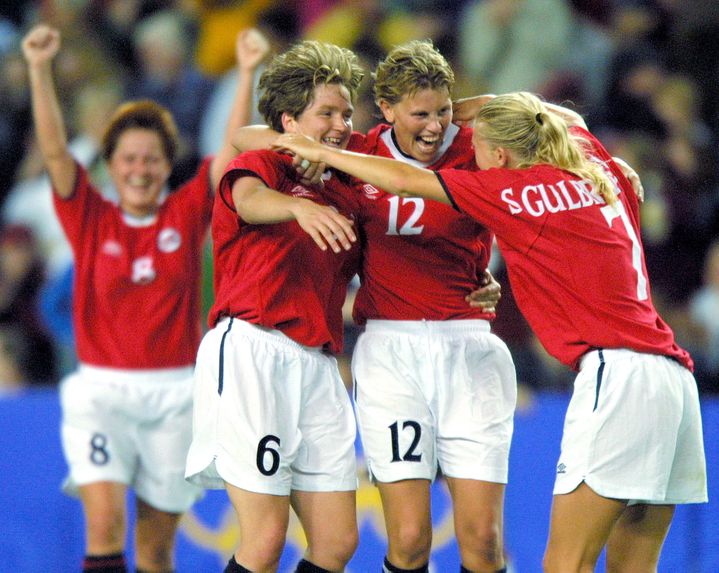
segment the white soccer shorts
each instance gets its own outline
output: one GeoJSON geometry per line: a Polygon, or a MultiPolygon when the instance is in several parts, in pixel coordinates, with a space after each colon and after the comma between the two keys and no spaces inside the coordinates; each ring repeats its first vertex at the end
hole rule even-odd
{"type": "Polygon", "coordinates": [[[633,503],[670,504],[707,502],[706,472],[700,409],[696,382],[688,369],[668,357],[634,352],[626,349],[605,349],[588,352],[583,358],[566,416],[554,491],[555,495],[570,493],[583,481],[594,491],[603,497],[626,500],[633,503]]]}
{"type": "Polygon", "coordinates": [[[489,322],[482,320],[423,321],[398,321],[370,320],[357,342],[352,360],[352,369],[355,386],[355,406],[366,459],[371,478],[384,483],[408,479],[434,479],[438,464],[445,476],[499,483],[507,483],[508,461],[517,391],[514,365],[506,345],[490,331],[489,322]]]}
{"type": "Polygon", "coordinates": [[[340,377],[335,358],[317,349],[302,346],[280,332],[235,319],[225,319],[205,335],[199,349],[195,375],[193,438],[187,462],[186,475],[188,480],[209,488],[222,489],[225,482],[249,491],[277,495],[288,495],[293,490],[317,492],[350,491],[357,488],[356,456],[354,448],[356,426],[348,393],[340,377]]]}
{"type": "Polygon", "coordinates": [[[192,368],[134,371],[129,371],[81,365],[78,371],[65,378],[60,385],[62,413],[61,433],[63,449],[69,468],[69,474],[63,485],[63,490],[70,495],[77,495],[79,486],[102,481],[118,482],[133,488],[137,496],[153,507],[166,512],[183,513],[203,494],[202,489],[184,481],[185,460],[191,439],[192,405],[192,368]]]}

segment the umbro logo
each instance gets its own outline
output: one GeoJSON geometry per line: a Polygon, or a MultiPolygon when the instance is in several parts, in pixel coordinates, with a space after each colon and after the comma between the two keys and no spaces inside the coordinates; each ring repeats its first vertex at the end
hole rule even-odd
{"type": "Polygon", "coordinates": [[[566,472],[566,465],[563,463],[559,463],[557,467],[557,469],[556,473],[559,474],[565,474],[566,472]]]}
{"type": "Polygon", "coordinates": [[[300,185],[297,185],[290,190],[290,194],[296,197],[314,197],[316,194],[312,191],[300,185]]]}
{"type": "Polygon", "coordinates": [[[376,200],[379,198],[379,190],[373,186],[369,184],[362,185],[362,191],[365,196],[369,199],[376,200]]]}

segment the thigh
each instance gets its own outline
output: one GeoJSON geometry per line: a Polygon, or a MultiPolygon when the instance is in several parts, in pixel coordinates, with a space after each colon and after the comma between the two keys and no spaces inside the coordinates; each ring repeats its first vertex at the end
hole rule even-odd
{"type": "Polygon", "coordinates": [[[653,505],[639,504],[627,507],[612,529],[607,545],[607,571],[611,573],[625,572],[630,573],[652,573],[657,570],[661,549],[669,529],[674,512],[675,506],[671,505],[653,505]]]}
{"type": "Polygon", "coordinates": [[[316,565],[331,571],[342,570],[356,548],[358,538],[355,491],[313,492],[293,490],[291,497],[291,505],[298,517],[307,538],[308,548],[307,559],[316,565]]]}
{"type": "Polygon", "coordinates": [[[388,483],[379,482],[377,486],[380,493],[387,532],[391,544],[396,543],[404,527],[420,532],[424,532],[431,537],[431,502],[430,491],[431,481],[422,479],[414,479],[388,483]]]}
{"type": "Polygon", "coordinates": [[[477,480],[452,478],[446,477],[452,500],[454,515],[455,529],[458,535],[463,531],[487,531],[493,529],[499,530],[500,536],[503,529],[503,513],[505,489],[505,484],[477,480]]]}
{"type": "Polygon", "coordinates": [[[274,569],[284,546],[289,519],[289,511],[290,503],[289,496],[284,496],[253,492],[236,487],[228,483],[225,487],[238,519],[240,546],[235,554],[238,562],[253,571],[274,569]]]}
{"type": "Polygon", "coordinates": [[[79,486],[78,491],[82,504],[86,527],[86,551],[90,554],[100,555],[118,552],[123,550],[125,545],[127,522],[126,497],[127,487],[121,483],[106,481],[99,481],[79,486]]]}
{"type": "Polygon", "coordinates": [[[424,387],[424,378],[430,365],[426,360],[426,345],[421,344],[421,338],[403,335],[391,336],[372,333],[365,333],[360,336],[352,358],[352,368],[355,387],[355,407],[364,453],[371,479],[381,482],[391,482],[410,479],[434,479],[437,470],[436,455],[436,432],[435,419],[429,403],[433,390],[424,387]]]}
{"type": "Polygon", "coordinates": [[[181,514],[159,510],[138,498],[136,504],[135,544],[136,550],[136,563],[139,569],[148,570],[171,570],[173,561],[173,550],[175,543],[176,532],[181,518],[181,514]]]}
{"type": "Polygon", "coordinates": [[[597,494],[587,484],[583,483],[570,493],[554,496],[551,510],[549,538],[545,555],[545,572],[564,571],[592,571],[601,551],[606,543],[612,528],[626,508],[626,503],[619,500],[605,498],[597,494]]]}

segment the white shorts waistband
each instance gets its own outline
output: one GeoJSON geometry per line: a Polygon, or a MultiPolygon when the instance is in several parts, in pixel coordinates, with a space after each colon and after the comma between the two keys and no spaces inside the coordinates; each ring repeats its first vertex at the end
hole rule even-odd
{"type": "Polygon", "coordinates": [[[214,328],[223,330],[228,330],[230,320],[232,321],[232,325],[231,329],[242,329],[252,333],[252,335],[258,337],[312,353],[323,353],[323,348],[319,346],[309,346],[301,344],[288,336],[279,330],[252,323],[233,317],[224,317],[214,328]]]}
{"type": "Polygon", "coordinates": [[[365,332],[393,332],[403,334],[425,335],[434,333],[438,334],[482,332],[491,332],[491,325],[489,321],[481,319],[453,320],[438,321],[420,320],[405,321],[391,320],[367,320],[365,332]]]}
{"type": "Polygon", "coordinates": [[[149,380],[159,383],[172,383],[182,380],[192,378],[194,371],[194,366],[188,366],[175,368],[130,370],[101,367],[81,363],[78,368],[78,372],[84,377],[95,380],[105,382],[125,382],[129,383],[140,382],[144,384],[149,380]]]}

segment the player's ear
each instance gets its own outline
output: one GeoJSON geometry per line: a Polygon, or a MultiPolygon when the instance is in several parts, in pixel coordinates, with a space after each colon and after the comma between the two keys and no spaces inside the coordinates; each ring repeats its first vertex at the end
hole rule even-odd
{"type": "Polygon", "coordinates": [[[498,166],[503,168],[509,166],[510,156],[509,152],[506,148],[497,146],[493,149],[493,153],[498,166]]]}
{"type": "Polygon", "coordinates": [[[395,120],[395,114],[394,107],[389,103],[385,100],[381,99],[379,103],[379,107],[385,119],[389,124],[393,124],[395,120]]]}
{"type": "Polygon", "coordinates": [[[297,126],[297,120],[292,116],[286,112],[283,112],[281,118],[282,125],[283,129],[283,132],[288,133],[298,133],[297,126]]]}

